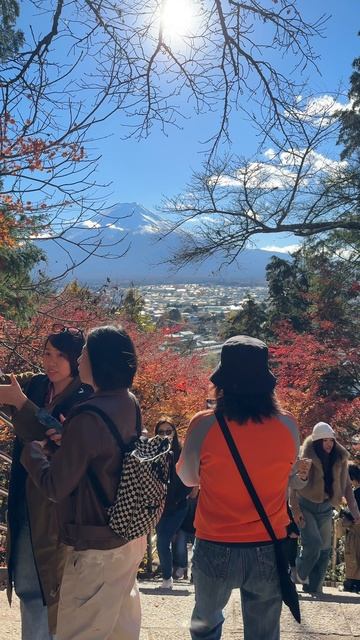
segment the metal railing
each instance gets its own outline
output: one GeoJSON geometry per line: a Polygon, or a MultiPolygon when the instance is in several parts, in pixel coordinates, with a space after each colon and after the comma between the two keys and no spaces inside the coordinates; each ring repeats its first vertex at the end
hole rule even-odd
{"type": "MultiPolygon", "coordinates": [[[[0,565],[3,565],[5,561],[5,552],[7,532],[7,511],[8,491],[7,487],[0,483],[0,559],[0,565]]],[[[8,472],[11,465],[11,456],[0,450],[0,468],[1,476],[6,478],[8,476],[8,472]]],[[[2,581],[4,568],[0,572],[0,581],[2,581]]]]}
{"type": "MultiPolygon", "coordinates": [[[[0,484],[0,534],[6,533],[7,526],[6,523],[7,501],[8,499],[8,489],[4,484],[0,484]]],[[[11,457],[4,452],[0,451],[0,470],[1,476],[6,477],[11,464],[11,457]]]]}
{"type": "Polygon", "coordinates": [[[11,465],[11,460],[12,462],[11,456],[10,456],[6,453],[2,451],[0,451],[0,460],[4,461],[10,465],[11,465]]]}

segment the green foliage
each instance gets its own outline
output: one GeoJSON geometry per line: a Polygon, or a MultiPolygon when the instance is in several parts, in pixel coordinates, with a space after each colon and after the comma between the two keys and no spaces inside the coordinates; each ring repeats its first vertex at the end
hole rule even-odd
{"type": "MultiPolygon", "coordinates": [[[[35,311],[39,297],[45,292],[40,282],[35,285],[32,280],[31,272],[34,267],[44,260],[44,253],[33,244],[29,238],[31,233],[31,226],[21,231],[19,226],[16,238],[0,239],[0,314],[9,319],[15,320],[21,324],[29,320],[35,311]],[[7,240],[11,240],[10,244],[7,240]]],[[[15,29],[15,24],[19,14],[19,3],[15,0],[0,0],[0,61],[4,62],[19,51],[24,42],[24,37],[21,31],[15,29]]],[[[2,208],[0,215],[4,220],[7,214],[10,218],[16,216],[10,209],[8,213],[6,208],[2,208]]],[[[0,179],[0,190],[3,184],[0,179]]],[[[34,217],[34,226],[37,221],[34,217]]],[[[18,215],[18,221],[22,217],[18,215]]]]}
{"type": "Polygon", "coordinates": [[[358,311],[359,283],[359,267],[356,261],[348,260],[341,254],[346,254],[345,249],[341,250],[341,238],[334,239],[334,252],[329,251],[327,242],[308,242],[288,261],[273,257],[267,268],[267,279],[269,290],[267,313],[268,332],[271,334],[275,326],[284,320],[289,322],[296,332],[321,332],[330,330],[342,336],[354,336],[359,332],[358,311]],[[335,253],[335,243],[337,248],[335,253]]]}
{"type": "Polygon", "coordinates": [[[341,128],[338,143],[344,145],[344,148],[341,155],[342,159],[349,158],[354,154],[359,152],[360,148],[360,58],[356,58],[353,62],[353,66],[354,70],[350,78],[350,88],[348,96],[351,102],[352,102],[351,109],[341,112],[339,116],[341,123],[341,128]]]}
{"type": "Polygon", "coordinates": [[[22,31],[14,29],[19,13],[19,3],[15,0],[0,0],[0,60],[4,61],[11,57],[15,53],[19,51],[24,42],[24,36],[22,31]]]}
{"type": "Polygon", "coordinates": [[[43,252],[30,242],[26,242],[20,246],[13,248],[8,248],[0,245],[0,314],[7,319],[15,320],[20,324],[26,323],[32,316],[41,297],[48,288],[41,284],[41,280],[35,285],[32,279],[31,271],[40,261],[45,260],[43,252]]]}
{"type": "Polygon", "coordinates": [[[269,289],[268,308],[268,330],[271,335],[273,326],[284,320],[290,321],[294,329],[298,331],[306,331],[309,327],[309,318],[308,314],[309,306],[308,294],[309,286],[309,275],[304,264],[303,266],[300,253],[290,261],[278,258],[273,255],[266,269],[266,276],[269,289]]]}
{"type": "Polygon", "coordinates": [[[325,251],[321,252],[307,256],[307,266],[309,274],[309,291],[311,295],[310,301],[311,303],[310,310],[312,317],[312,324],[318,327],[326,321],[330,322],[334,325],[333,332],[337,333],[342,336],[354,336],[359,331],[358,312],[359,282],[359,272],[355,265],[345,262],[341,258],[333,257],[325,251]]]}
{"type": "Polygon", "coordinates": [[[274,258],[268,272],[269,290],[268,310],[268,331],[273,334],[273,350],[276,362],[276,371],[279,378],[278,390],[286,406],[297,416],[303,428],[308,429],[320,419],[330,422],[351,442],[351,432],[359,426],[359,405],[357,399],[360,387],[360,362],[358,346],[360,338],[359,305],[360,288],[358,264],[341,256],[341,244],[338,238],[338,253],[329,252],[327,242],[307,242],[293,257],[290,263],[274,258]]]}
{"type": "MultiPolygon", "coordinates": [[[[337,114],[340,121],[340,132],[338,140],[338,144],[344,145],[341,154],[341,159],[348,161],[348,165],[344,171],[343,179],[339,183],[339,201],[344,203],[349,211],[353,210],[353,215],[354,221],[359,220],[360,180],[360,57],[354,59],[352,66],[354,70],[350,78],[350,87],[348,95],[351,104],[351,108],[337,114]],[[349,197],[352,192],[353,196],[349,197]]],[[[330,234],[330,243],[336,246],[347,246],[352,260],[359,262],[360,250],[360,234],[354,231],[354,233],[344,232],[338,232],[330,234]]]]}
{"type": "Polygon", "coordinates": [[[157,319],[156,326],[160,328],[163,327],[172,327],[175,325],[183,323],[183,319],[180,310],[176,307],[172,307],[166,311],[157,319]]]}
{"type": "Polygon", "coordinates": [[[267,339],[267,322],[268,318],[266,310],[266,305],[263,303],[257,303],[250,295],[243,303],[241,308],[228,314],[221,330],[220,337],[225,340],[235,335],[241,335],[239,334],[254,336],[260,339],[267,339]]]}
{"type": "Polygon", "coordinates": [[[171,308],[167,314],[168,319],[173,322],[180,322],[182,321],[182,317],[179,309],[177,308],[171,308]]]}
{"type": "Polygon", "coordinates": [[[128,322],[134,323],[139,328],[146,331],[152,330],[154,326],[149,317],[144,311],[145,301],[139,290],[134,287],[130,287],[124,294],[120,308],[117,312],[119,316],[128,322]]]}

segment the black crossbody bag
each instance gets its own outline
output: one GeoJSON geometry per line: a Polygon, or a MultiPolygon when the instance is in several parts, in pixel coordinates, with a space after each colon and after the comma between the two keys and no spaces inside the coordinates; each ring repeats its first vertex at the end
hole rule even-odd
{"type": "Polygon", "coordinates": [[[298,623],[301,623],[301,618],[298,594],[295,585],[291,580],[289,566],[286,549],[286,539],[280,541],[276,536],[260,499],[255,489],[232,436],[223,414],[215,411],[215,415],[228,446],[246,488],[263,523],[270,537],[274,544],[274,548],[282,598],[283,602],[288,606],[293,616],[298,623]]]}

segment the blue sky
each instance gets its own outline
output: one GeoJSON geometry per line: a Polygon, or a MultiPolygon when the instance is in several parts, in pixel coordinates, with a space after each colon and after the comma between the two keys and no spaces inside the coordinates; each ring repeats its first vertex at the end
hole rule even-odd
{"type": "MultiPolygon", "coordinates": [[[[161,203],[162,195],[171,196],[184,189],[193,169],[199,168],[202,162],[201,143],[208,135],[214,124],[214,116],[209,113],[198,117],[194,114],[192,118],[184,122],[181,130],[169,126],[166,136],[155,128],[147,139],[139,141],[133,139],[123,140],[119,117],[115,115],[102,126],[97,133],[105,138],[94,143],[93,148],[102,154],[98,175],[99,182],[111,182],[109,202],[137,202],[152,210],[161,203]]],[[[360,55],[360,39],[357,34],[360,29],[360,0],[299,0],[299,8],[307,19],[314,19],[324,13],[330,14],[329,20],[325,27],[325,37],[314,40],[313,45],[320,56],[318,63],[320,74],[310,68],[305,73],[309,77],[309,87],[315,94],[325,94],[335,92],[341,83],[345,92],[349,85],[352,59],[360,55]]],[[[256,150],[256,134],[251,124],[238,115],[235,123],[234,148],[237,153],[251,156],[256,150]]],[[[289,244],[289,238],[275,238],[273,245],[289,244]]],[[[284,73],[288,71],[286,58],[282,63],[284,73]]],[[[23,18],[27,10],[23,3],[23,18]]]]}
{"type": "MultiPolygon", "coordinates": [[[[191,174],[191,168],[197,168],[201,163],[202,158],[200,141],[204,140],[214,119],[211,115],[196,116],[184,124],[181,131],[169,127],[166,137],[159,132],[154,131],[147,140],[138,142],[134,140],[121,141],[117,130],[116,115],[107,126],[108,131],[113,136],[99,145],[104,154],[101,164],[101,173],[113,182],[113,201],[136,201],[151,209],[158,204],[163,194],[170,195],[180,191],[185,185],[191,174]]],[[[313,2],[302,0],[307,15],[315,17],[324,12],[333,14],[326,26],[326,37],[317,39],[316,48],[321,56],[319,63],[321,75],[311,70],[310,84],[315,93],[335,92],[340,82],[347,89],[353,59],[360,55],[360,38],[356,35],[360,28],[360,0],[317,0],[313,2]]],[[[244,155],[256,152],[256,137],[248,122],[244,122],[238,128],[238,133],[234,142],[244,155]]]]}

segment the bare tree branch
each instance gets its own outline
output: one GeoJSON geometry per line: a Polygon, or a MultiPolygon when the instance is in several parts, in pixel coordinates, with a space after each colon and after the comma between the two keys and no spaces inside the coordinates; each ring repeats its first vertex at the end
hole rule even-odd
{"type": "MultiPolygon", "coordinates": [[[[231,111],[247,113],[251,101],[262,137],[271,136],[275,125],[285,141],[288,115],[286,108],[301,85],[296,80],[300,73],[285,77],[279,70],[276,57],[268,55],[270,49],[292,60],[295,71],[317,63],[312,41],[322,34],[326,21],[325,15],[312,23],[301,15],[296,0],[278,0],[272,3],[265,0],[194,2],[195,13],[193,23],[180,42],[167,32],[164,15],[167,0],[151,0],[146,4],[138,0],[125,0],[120,4],[111,0],[29,0],[34,9],[34,18],[25,33],[25,45],[0,64],[0,181],[3,186],[0,204],[15,221],[12,239],[20,244],[25,236],[51,238],[63,247],[65,263],[73,254],[74,239],[70,233],[96,217],[97,225],[88,237],[78,240],[84,255],[113,256],[102,237],[107,228],[105,204],[108,195],[96,181],[99,157],[89,151],[94,127],[117,115],[117,129],[125,136],[145,137],[155,125],[165,132],[169,126],[180,126],[182,119],[207,110],[216,114],[214,129],[207,142],[209,168],[215,163],[216,153],[224,141],[230,142],[229,125],[231,111]]],[[[219,191],[222,187],[220,180],[215,187],[204,183],[211,211],[217,211],[219,191]]],[[[126,238],[119,236],[118,256],[123,255],[126,238]]],[[[254,189],[247,193],[248,204],[254,204],[254,189]]],[[[284,225],[289,215],[283,206],[284,225]]],[[[259,227],[266,227],[266,221],[258,222],[259,227]]],[[[253,227],[247,224],[250,237],[253,227]]]]}
{"type": "Polygon", "coordinates": [[[324,147],[337,139],[339,123],[334,114],[334,100],[320,113],[311,113],[311,103],[305,101],[287,109],[287,128],[285,137],[273,135],[272,141],[276,146],[263,151],[262,156],[251,160],[235,157],[230,157],[205,165],[203,172],[197,172],[183,194],[163,201],[162,211],[170,214],[166,234],[181,230],[183,234],[183,246],[171,261],[178,266],[193,261],[200,261],[217,252],[223,255],[226,262],[232,262],[246,246],[262,234],[292,234],[300,238],[325,237],[329,232],[338,231],[352,232],[355,246],[355,238],[360,239],[360,223],[359,200],[360,186],[359,169],[357,164],[330,158],[324,154],[324,147]],[[288,146],[289,138],[293,143],[288,146]]]}

